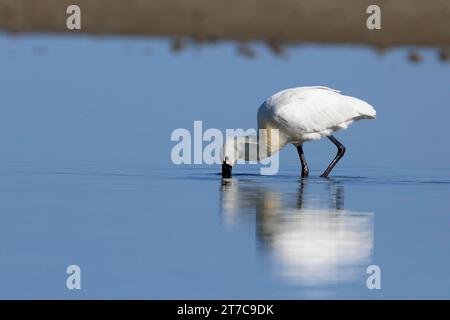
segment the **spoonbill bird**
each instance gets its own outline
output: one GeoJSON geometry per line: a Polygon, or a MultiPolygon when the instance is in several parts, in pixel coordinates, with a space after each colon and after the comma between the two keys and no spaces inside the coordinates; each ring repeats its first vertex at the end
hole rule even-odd
{"type": "Polygon", "coordinates": [[[323,136],[327,137],[338,149],[337,154],[321,176],[326,178],[337,163],[344,156],[345,148],[331,133],[341,129],[345,129],[354,121],[362,119],[376,119],[376,112],[373,107],[366,102],[354,97],[342,95],[340,91],[322,86],[313,86],[311,87],[300,87],[283,90],[268,98],[258,109],[257,118],[259,134],[255,136],[235,137],[227,140],[223,150],[222,177],[230,179],[233,165],[240,159],[251,160],[261,160],[270,156],[288,144],[292,144],[297,148],[302,168],[302,177],[308,176],[309,172],[302,146],[304,142],[318,140],[323,136]],[[251,148],[259,150],[257,152],[248,152],[251,148]]]}

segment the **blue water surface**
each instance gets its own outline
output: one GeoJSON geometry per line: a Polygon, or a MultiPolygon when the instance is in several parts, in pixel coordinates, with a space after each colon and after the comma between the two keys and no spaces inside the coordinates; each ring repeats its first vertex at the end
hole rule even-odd
{"type": "Polygon", "coordinates": [[[260,176],[257,167],[237,166],[233,180],[223,183],[216,167],[183,167],[142,165],[113,167],[66,167],[37,170],[25,167],[4,167],[0,174],[1,212],[0,235],[1,249],[0,298],[289,298],[450,298],[448,269],[450,261],[448,198],[450,194],[449,169],[341,168],[329,179],[320,178],[317,171],[308,179],[299,180],[297,167],[284,167],[277,176],[260,176]],[[79,265],[82,271],[82,290],[66,289],[66,267],[72,264],[79,265]],[[378,265],[381,270],[381,290],[369,290],[366,285],[368,265],[378,265]]]}
{"type": "Polygon", "coordinates": [[[50,298],[73,299],[96,298],[210,298],[331,298],[450,298],[450,170],[449,165],[450,65],[437,59],[437,50],[420,48],[422,63],[410,64],[406,47],[379,52],[368,47],[303,45],[286,48],[286,57],[273,56],[263,43],[252,44],[258,56],[251,60],[236,54],[236,44],[223,42],[205,47],[190,42],[184,52],[170,52],[171,40],[119,37],[16,35],[0,33],[0,298],[50,298]],[[326,139],[304,145],[305,154],[312,171],[311,177],[300,182],[298,153],[291,145],[280,152],[280,172],[273,176],[260,176],[258,166],[236,166],[233,179],[224,184],[219,174],[220,166],[176,166],[171,160],[171,132],[182,127],[192,132],[194,121],[201,120],[204,129],[255,128],[257,107],[270,95],[287,87],[325,85],[368,101],[377,111],[377,120],[356,122],[347,130],[335,134],[348,150],[328,180],[317,177],[335,155],[335,147],[326,139]],[[81,290],[67,290],[67,266],[78,265],[81,269],[81,290]],[[381,290],[367,288],[367,267],[377,265],[381,271],[381,290]]]}

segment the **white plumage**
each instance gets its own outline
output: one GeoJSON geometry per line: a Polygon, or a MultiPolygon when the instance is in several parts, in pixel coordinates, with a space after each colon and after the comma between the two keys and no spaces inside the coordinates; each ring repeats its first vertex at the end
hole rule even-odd
{"type": "Polygon", "coordinates": [[[354,97],[343,95],[337,90],[322,86],[312,86],[287,89],[279,92],[268,98],[260,107],[257,113],[258,129],[266,129],[258,136],[236,137],[226,142],[223,155],[222,176],[227,177],[231,176],[231,168],[238,159],[253,160],[260,160],[271,155],[290,143],[297,147],[302,165],[303,176],[308,176],[308,168],[303,153],[302,144],[307,141],[317,140],[324,136],[328,137],[338,148],[338,154],[322,176],[327,176],[345,152],[344,146],[331,135],[334,131],[345,129],[354,121],[362,119],[376,119],[376,112],[372,106],[366,102],[354,97]],[[261,146],[265,146],[265,152],[261,157],[261,153],[248,153],[248,149],[259,150],[261,146]],[[272,134],[274,129],[276,129],[276,135],[272,134]]]}
{"type": "Polygon", "coordinates": [[[317,140],[324,136],[328,136],[333,132],[342,129],[346,129],[353,121],[361,119],[376,119],[376,112],[373,107],[364,101],[353,97],[343,95],[337,90],[321,86],[313,87],[300,87],[287,89],[277,93],[266,100],[261,106],[258,111],[258,128],[265,129],[275,128],[279,129],[281,142],[288,143],[301,144],[306,141],[317,140]]]}

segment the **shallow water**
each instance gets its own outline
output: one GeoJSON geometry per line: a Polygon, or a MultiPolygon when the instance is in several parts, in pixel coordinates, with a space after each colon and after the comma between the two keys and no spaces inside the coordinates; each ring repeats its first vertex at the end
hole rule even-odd
{"type": "Polygon", "coordinates": [[[285,167],[277,176],[260,176],[255,168],[238,167],[232,180],[222,184],[218,167],[133,166],[103,167],[86,166],[54,169],[23,167],[2,168],[0,172],[0,214],[0,298],[324,298],[450,298],[450,169],[390,168],[338,168],[330,179],[319,178],[315,171],[309,179],[299,180],[297,167],[285,167]],[[66,267],[72,264],[80,265],[82,272],[82,290],[66,290],[66,267]],[[378,265],[381,269],[381,290],[369,290],[366,285],[368,265],[378,265]]]}

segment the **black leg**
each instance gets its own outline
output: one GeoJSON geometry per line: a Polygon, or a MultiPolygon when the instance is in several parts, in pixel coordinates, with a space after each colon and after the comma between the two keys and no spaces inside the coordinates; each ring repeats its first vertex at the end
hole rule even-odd
{"type": "Polygon", "coordinates": [[[297,146],[297,150],[300,158],[302,169],[302,177],[307,177],[309,174],[309,169],[305,159],[304,153],[302,147],[302,145],[298,145],[300,146],[297,146]]]}
{"type": "Polygon", "coordinates": [[[337,155],[336,156],[321,176],[324,177],[328,177],[328,176],[334,167],[337,163],[343,156],[345,152],[345,147],[333,136],[331,135],[327,137],[335,144],[338,149],[337,155]]]}

